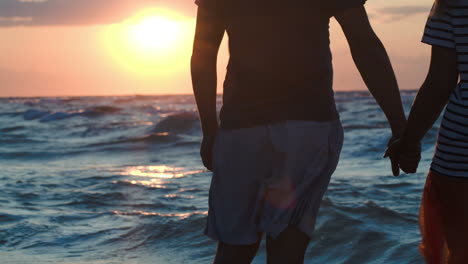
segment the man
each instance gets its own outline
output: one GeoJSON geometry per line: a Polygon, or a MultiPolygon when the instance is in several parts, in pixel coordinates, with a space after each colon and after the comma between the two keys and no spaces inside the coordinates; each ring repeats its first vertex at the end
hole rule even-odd
{"type": "Polygon", "coordinates": [[[214,263],[250,263],[254,257],[263,234],[267,235],[267,251],[268,263],[302,263],[306,249],[312,235],[319,206],[332,174],[336,168],[342,144],[343,132],[335,105],[332,87],[332,67],[329,40],[329,21],[332,16],[338,20],[348,40],[354,60],[366,84],[386,115],[393,133],[396,138],[406,122],[396,79],[385,49],[371,28],[364,6],[365,0],[292,0],[288,1],[270,0],[198,0],[197,26],[192,59],[192,72],[193,86],[201,120],[203,135],[201,154],[204,165],[213,172],[209,201],[209,212],[206,234],[219,242],[214,263]],[[230,59],[224,84],[223,105],[218,126],[216,110],[216,64],[219,47],[226,30],[229,37],[230,59]]]}

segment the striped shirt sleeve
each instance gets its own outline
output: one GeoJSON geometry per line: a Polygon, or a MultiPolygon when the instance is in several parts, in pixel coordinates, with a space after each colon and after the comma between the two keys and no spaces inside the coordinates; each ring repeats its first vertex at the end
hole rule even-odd
{"type": "Polygon", "coordinates": [[[434,4],[432,9],[431,14],[428,19],[425,29],[423,39],[422,37],[422,42],[430,45],[448,48],[455,48],[455,44],[453,28],[452,19],[449,10],[439,11],[434,4]]]}

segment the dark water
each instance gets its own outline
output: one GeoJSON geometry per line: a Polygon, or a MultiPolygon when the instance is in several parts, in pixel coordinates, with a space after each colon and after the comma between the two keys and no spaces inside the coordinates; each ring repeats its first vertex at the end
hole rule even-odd
{"type": "MultiPolygon", "coordinates": [[[[132,96],[124,97],[40,98],[0,98],[0,263],[210,263],[216,244],[202,235],[205,221],[210,174],[202,168],[198,155],[200,129],[192,96],[132,96]]],[[[390,132],[382,114],[369,94],[364,92],[337,93],[336,98],[345,130],[345,143],[340,164],[334,176],[322,206],[315,237],[308,250],[306,263],[423,263],[417,252],[419,240],[417,213],[424,180],[432,154],[437,129],[432,129],[424,143],[423,161],[418,174],[392,178],[388,161],[381,158],[390,132]]],[[[409,108],[415,94],[407,91],[404,95],[405,107],[409,108]]],[[[265,263],[264,246],[253,263],[265,263]]]]}

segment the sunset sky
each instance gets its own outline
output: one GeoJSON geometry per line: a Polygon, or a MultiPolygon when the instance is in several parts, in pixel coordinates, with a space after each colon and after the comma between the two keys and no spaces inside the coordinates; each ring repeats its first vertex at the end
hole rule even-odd
{"type": "MultiPolygon", "coordinates": [[[[191,0],[0,0],[0,97],[11,96],[44,96],[170,94],[191,93],[189,65],[195,21],[196,7],[191,0]]],[[[425,77],[429,60],[429,47],[420,42],[425,22],[433,0],[368,0],[366,6],[375,30],[386,46],[396,71],[402,89],[417,89],[425,77]]],[[[351,59],[348,46],[337,23],[332,21],[331,28],[335,73],[335,90],[360,90],[366,89],[351,59]]],[[[219,58],[219,93],[225,70],[228,54],[225,40],[219,58]]]]}

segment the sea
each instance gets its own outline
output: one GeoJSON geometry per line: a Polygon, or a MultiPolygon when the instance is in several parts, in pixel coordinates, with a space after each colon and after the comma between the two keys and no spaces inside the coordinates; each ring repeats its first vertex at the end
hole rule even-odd
{"type": "MultiPolygon", "coordinates": [[[[208,208],[207,202],[211,173],[203,167],[199,155],[201,133],[193,95],[133,96],[20,98],[0,98],[0,263],[7,264],[57,263],[74,264],[93,263],[192,264],[211,263],[216,250],[216,243],[203,235],[208,208]]],[[[418,212],[423,186],[433,153],[438,129],[436,124],[424,139],[422,160],[417,174],[393,177],[389,160],[382,158],[391,133],[384,115],[369,92],[337,92],[335,97],[345,131],[345,140],[340,162],[322,203],[314,236],[307,251],[305,263],[390,263],[424,263],[418,252],[420,237],[418,226],[418,212]]],[[[402,96],[407,113],[415,96],[416,91],[403,91],[402,96]]],[[[264,243],[253,263],[258,264],[267,261],[264,243]]]]}

